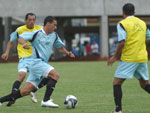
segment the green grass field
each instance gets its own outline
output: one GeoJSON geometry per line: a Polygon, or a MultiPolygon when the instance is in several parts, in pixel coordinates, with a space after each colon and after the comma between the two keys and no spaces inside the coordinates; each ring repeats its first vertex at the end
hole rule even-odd
{"type": "MultiPolygon", "coordinates": [[[[52,62],[51,65],[55,67],[55,69],[59,72],[60,76],[59,82],[58,83],[52,96],[52,98],[55,100],[53,101],[61,106],[57,109],[58,108],[44,108],[40,106],[41,101],[43,97],[45,91],[45,87],[41,89],[37,92],[38,102],[39,103],[32,103],[29,96],[24,97],[16,101],[16,103],[11,107],[5,107],[6,103],[2,104],[4,105],[0,107],[0,113],[109,113],[114,109],[113,92],[112,88],[113,75],[117,66],[118,63],[116,63],[111,67],[107,67],[107,66],[106,62],[100,62],[96,61],[98,62],[52,62]],[[64,98],[70,94],[75,95],[78,99],[78,106],[74,109],[66,109],[63,103],[64,102],[64,98]]],[[[140,88],[137,80],[134,78],[135,79],[128,80],[124,83],[123,88],[123,112],[126,113],[150,113],[150,95],[140,88]]],[[[0,97],[10,93],[13,82],[17,79],[17,63],[1,63],[0,66],[0,97]]],[[[150,70],[150,66],[149,64],[149,68],[150,70]]]]}

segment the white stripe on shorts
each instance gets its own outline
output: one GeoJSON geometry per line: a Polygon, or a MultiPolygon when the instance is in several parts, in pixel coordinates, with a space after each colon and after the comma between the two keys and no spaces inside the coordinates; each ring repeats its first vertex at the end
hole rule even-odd
{"type": "Polygon", "coordinates": [[[27,68],[23,68],[18,71],[19,72],[26,72],[27,74],[27,68]]]}
{"type": "Polygon", "coordinates": [[[51,67],[49,68],[43,73],[43,77],[47,78],[50,71],[55,69],[53,68],[55,67],[51,67]]]}

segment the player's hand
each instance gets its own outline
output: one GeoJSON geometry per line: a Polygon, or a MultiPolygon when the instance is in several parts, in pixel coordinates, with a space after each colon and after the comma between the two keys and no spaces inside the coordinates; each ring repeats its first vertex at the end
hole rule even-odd
{"type": "Polygon", "coordinates": [[[9,59],[8,58],[8,54],[7,53],[3,53],[5,54],[2,54],[1,58],[5,60],[9,59]]]}
{"type": "Polygon", "coordinates": [[[68,53],[69,56],[74,58],[75,56],[71,51],[69,52],[68,53]]]}
{"type": "Polygon", "coordinates": [[[111,57],[107,62],[108,67],[109,66],[113,66],[112,65],[117,59],[115,57],[111,57]]]}
{"type": "Polygon", "coordinates": [[[26,43],[24,43],[23,46],[24,49],[30,49],[29,45],[26,43]]]}

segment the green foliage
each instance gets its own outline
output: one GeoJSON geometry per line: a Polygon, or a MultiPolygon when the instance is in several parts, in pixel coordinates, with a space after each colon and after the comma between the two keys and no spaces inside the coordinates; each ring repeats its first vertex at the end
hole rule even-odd
{"type": "MultiPolygon", "coordinates": [[[[17,100],[15,104],[11,107],[5,107],[6,103],[3,104],[0,108],[0,113],[110,113],[115,107],[113,99],[113,92],[112,88],[113,88],[112,84],[113,80],[113,75],[117,66],[117,62],[111,67],[107,67],[107,63],[105,62],[52,62],[51,65],[55,67],[56,71],[60,73],[60,78],[53,94],[52,97],[53,98],[55,103],[59,104],[61,106],[57,109],[51,108],[44,108],[40,106],[42,100],[44,95],[45,89],[45,87],[41,89],[37,92],[38,102],[37,104],[31,102],[30,97],[31,96],[27,96],[17,100]],[[66,109],[63,103],[64,102],[64,98],[70,94],[75,95],[78,99],[78,106],[74,109],[66,109]]],[[[123,111],[126,113],[149,113],[150,109],[149,104],[150,106],[150,95],[140,88],[138,82],[135,78],[130,80],[125,81],[124,85],[123,86],[123,111]]],[[[9,93],[10,93],[13,82],[17,79],[17,63],[1,63],[0,66],[0,97],[1,97],[9,93]]],[[[21,87],[25,84],[23,83],[21,87]]],[[[149,64],[149,68],[150,70],[150,66],[149,64]]]]}

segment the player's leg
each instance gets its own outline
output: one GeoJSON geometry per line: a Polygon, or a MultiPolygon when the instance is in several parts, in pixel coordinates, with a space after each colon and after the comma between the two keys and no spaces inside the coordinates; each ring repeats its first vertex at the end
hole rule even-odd
{"type": "MultiPolygon", "coordinates": [[[[30,94],[31,91],[36,87],[37,87],[37,83],[38,85],[41,80],[40,79],[36,79],[39,77],[36,78],[36,76],[33,76],[32,73],[30,73],[24,86],[21,90],[15,91],[14,90],[13,95],[14,101],[19,98],[30,94]]],[[[15,103],[10,103],[9,107],[10,106],[15,103]]]]}
{"type": "Polygon", "coordinates": [[[150,89],[149,76],[148,68],[147,63],[139,63],[139,65],[135,73],[135,76],[139,81],[141,88],[142,88],[149,93],[150,93],[150,89]]]}
{"type": "Polygon", "coordinates": [[[44,78],[40,83],[37,88],[33,88],[35,89],[30,93],[32,102],[37,103],[38,101],[36,97],[36,91],[44,86],[48,83],[49,79],[50,78],[44,78]]]}
{"type": "Polygon", "coordinates": [[[32,92],[34,93],[39,89],[45,86],[45,84],[46,86],[49,80],[49,78],[44,78],[40,83],[38,86],[38,88],[35,88],[32,92]]]}
{"type": "MultiPolygon", "coordinates": [[[[16,91],[15,91],[5,96],[0,98],[0,103],[2,104],[4,102],[11,101],[15,101],[17,99],[22,97],[20,93],[20,90],[16,91]]],[[[12,104],[14,104],[13,102],[12,104]]]]}
{"type": "MultiPolygon", "coordinates": [[[[50,99],[51,96],[53,92],[58,79],[59,79],[59,75],[58,74],[54,69],[55,68],[50,65],[44,62],[40,62],[42,63],[38,63],[38,65],[36,69],[37,69],[39,73],[38,73],[40,77],[41,75],[41,73],[44,78],[49,78],[49,80],[47,84],[45,94],[42,102],[41,103],[42,106],[54,107],[58,107],[59,105],[53,103],[52,100],[53,99],[50,99]]],[[[37,73],[37,72],[33,72],[35,76],[35,73],[37,73]]]]}
{"type": "MultiPolygon", "coordinates": [[[[19,60],[18,69],[18,78],[13,84],[12,88],[12,92],[19,90],[20,86],[24,79],[28,70],[27,71],[27,67],[28,63],[29,65],[28,60],[22,59],[19,60]]],[[[7,106],[12,106],[10,105],[16,103],[14,102],[16,101],[12,101],[8,102],[7,106]]]]}
{"type": "Polygon", "coordinates": [[[146,81],[142,79],[139,79],[139,82],[142,89],[143,89],[150,94],[150,85],[149,81],[146,81]]]}
{"type": "MultiPolygon", "coordinates": [[[[39,59],[35,59],[35,60],[32,65],[30,70],[30,74],[33,73],[31,74],[35,76],[34,77],[38,78],[34,80],[36,80],[43,77],[44,78],[49,78],[50,80],[48,81],[46,90],[45,95],[47,96],[44,96],[44,100],[50,99],[50,97],[54,89],[55,85],[56,84],[59,77],[58,73],[55,71],[51,71],[55,69],[50,65],[49,64],[44,62],[39,59]]],[[[51,100],[49,100],[47,101],[42,101],[41,105],[43,106],[54,107],[58,107],[58,105],[53,103],[51,100]]],[[[39,81],[39,84],[41,81],[43,80],[39,81]]]]}
{"type": "Polygon", "coordinates": [[[19,60],[18,67],[18,78],[14,83],[12,89],[12,91],[14,91],[18,90],[25,77],[27,72],[28,72],[28,69],[27,68],[31,61],[31,58],[30,60],[27,56],[27,58],[23,58],[19,60]]]}
{"type": "Polygon", "coordinates": [[[0,103],[6,102],[9,101],[10,102],[9,107],[10,106],[15,103],[11,103],[12,101],[16,101],[16,99],[18,99],[29,94],[30,94],[30,93],[35,87],[32,83],[26,82],[25,86],[21,89],[21,92],[20,90],[14,91],[10,94],[1,98],[0,99],[0,103]]]}
{"type": "Polygon", "coordinates": [[[54,90],[56,84],[59,78],[59,76],[57,72],[53,69],[48,73],[48,76],[46,76],[50,79],[49,80],[47,84],[45,94],[42,102],[41,103],[42,106],[44,107],[48,106],[49,107],[57,108],[60,106],[56,104],[51,100],[53,99],[50,99],[51,96],[54,90]]]}
{"type": "Polygon", "coordinates": [[[121,61],[118,66],[117,68],[114,76],[115,76],[113,83],[113,85],[114,99],[116,107],[114,113],[117,112],[122,112],[122,96],[123,92],[122,91],[122,87],[121,87],[123,83],[125,80],[125,79],[132,78],[137,67],[137,64],[135,63],[130,63],[121,61]]]}
{"type": "Polygon", "coordinates": [[[20,86],[24,79],[26,75],[26,72],[24,71],[19,71],[18,74],[18,80],[17,80],[13,83],[12,92],[15,91],[17,91],[20,87],[20,86]]]}
{"type": "Polygon", "coordinates": [[[47,84],[46,89],[45,95],[43,101],[45,102],[49,100],[50,100],[50,96],[51,96],[54,90],[56,84],[59,78],[59,76],[57,72],[53,69],[53,70],[50,71],[48,75],[49,80],[47,84]]]}
{"type": "Polygon", "coordinates": [[[115,111],[117,112],[122,111],[122,87],[121,87],[123,83],[125,80],[125,79],[118,78],[114,78],[113,85],[113,92],[115,104],[116,106],[115,111]]]}
{"type": "Polygon", "coordinates": [[[25,96],[30,94],[30,93],[35,87],[32,83],[28,82],[26,82],[24,86],[21,90],[20,92],[21,96],[25,96]]]}

